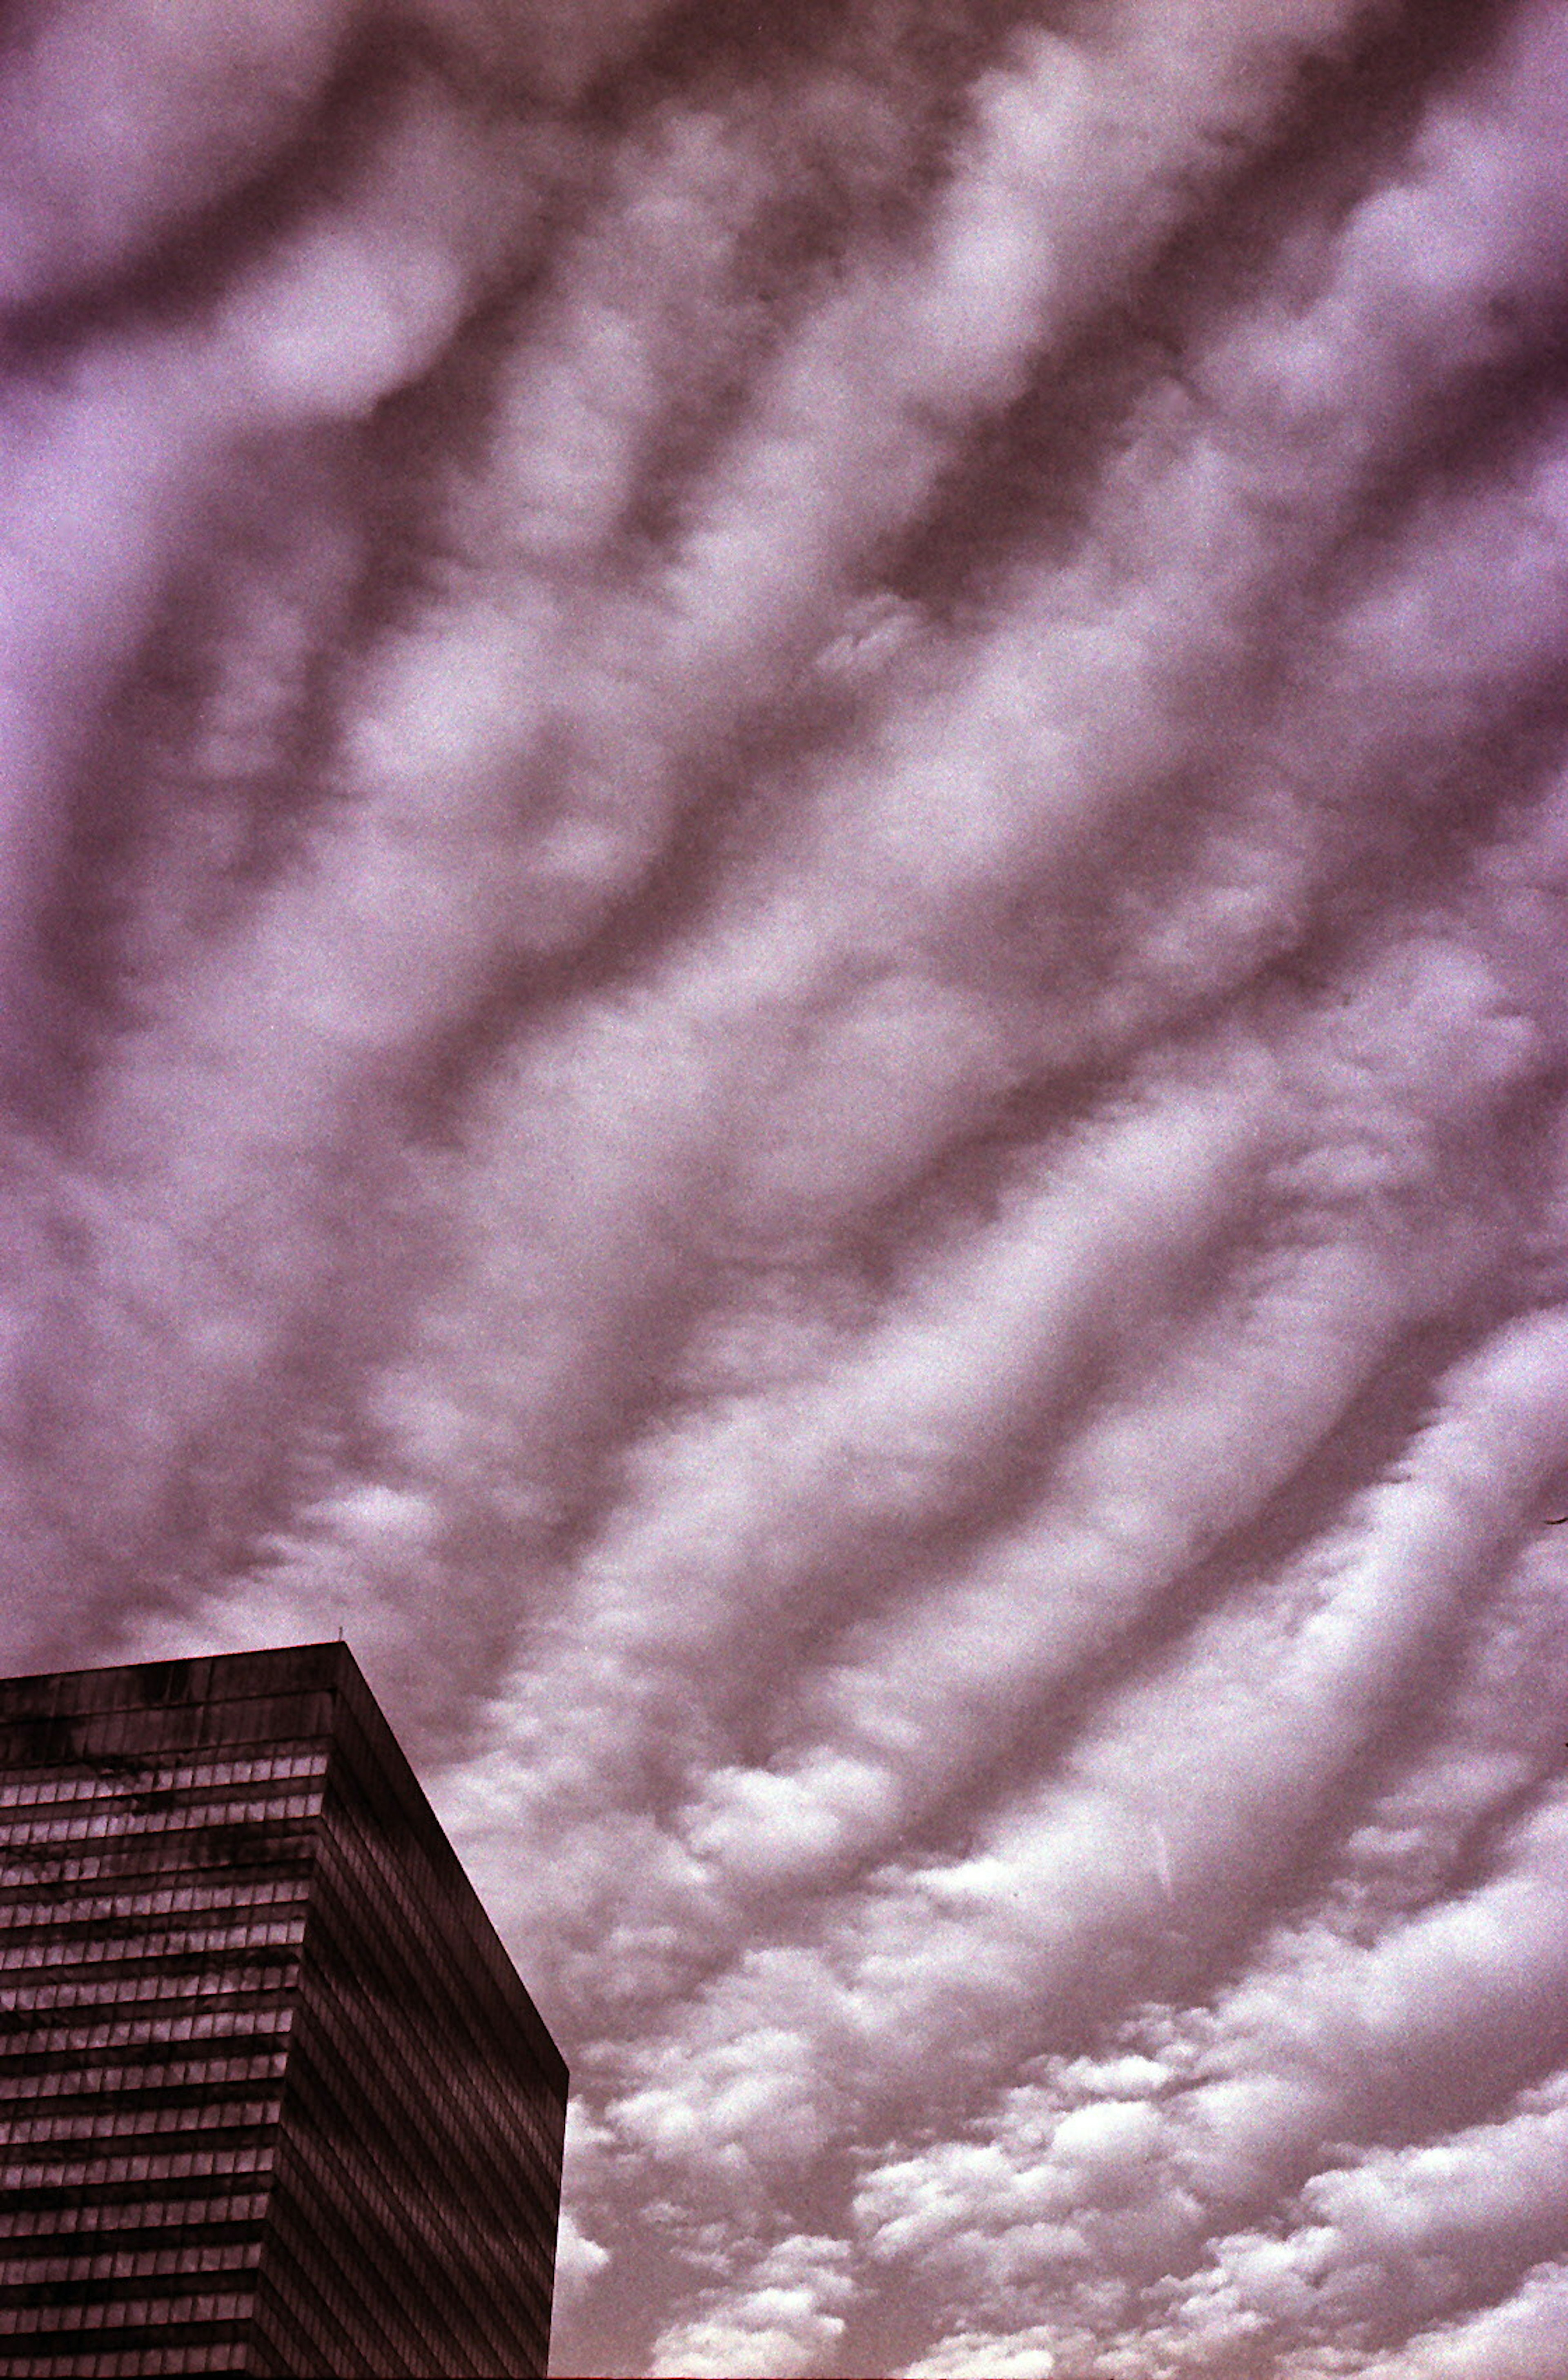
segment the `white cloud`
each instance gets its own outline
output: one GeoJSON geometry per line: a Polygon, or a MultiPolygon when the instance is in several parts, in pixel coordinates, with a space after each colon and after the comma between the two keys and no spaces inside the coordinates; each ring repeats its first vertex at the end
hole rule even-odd
{"type": "Polygon", "coordinates": [[[567,2313],[587,2291],[610,2261],[609,2251],[581,2230],[570,2207],[563,2206],[555,2253],[554,2283],[558,2313],[567,2313]]]}
{"type": "Polygon", "coordinates": [[[1531,0],[1469,30],[1330,0],[1122,0],[1064,34],[1006,6],[770,11],[429,0],[324,97],[353,27],[330,6],[255,12],[68,0],[31,13],[0,60],[0,202],[21,331],[0,401],[0,906],[13,1011],[0,1155],[0,1480],[14,1585],[0,1618],[16,1665],[348,1631],[413,1748],[574,2064],[558,2360],[673,2374],[859,2370],[1222,2380],[1568,2370],[1562,2356],[1562,1739],[1565,1496],[1562,668],[1565,421],[1548,387],[1564,288],[1563,14],[1531,0]]]}
{"type": "Polygon", "coordinates": [[[649,2371],[655,2375],[716,2375],[716,2380],[743,2380],[744,2375],[807,2374],[832,2368],[824,2362],[840,2341],[845,2325],[842,2311],[855,2292],[845,2270],[846,2253],[844,2243],[834,2239],[797,2235],[778,2242],[723,2292],[712,2292],[698,2313],[664,2331],[655,2347],[649,2371]]]}
{"type": "Polygon", "coordinates": [[[1568,2369],[1568,2273],[1560,2260],[1543,2265],[1530,2274],[1515,2297],[1416,2336],[1405,2350],[1373,2359],[1361,2367],[1366,2380],[1552,2380],[1568,2369]]]}
{"type": "Polygon", "coordinates": [[[352,13],[346,0],[188,0],[176,12],[159,0],[68,0],[38,18],[8,50],[0,75],[0,301],[9,306],[55,299],[112,275],[156,240],[262,171],[300,128],[330,71],[352,13]]]}
{"type": "Polygon", "coordinates": [[[962,2332],[940,2341],[929,2354],[905,2367],[905,2380],[1050,2380],[1059,2368],[1052,2341],[1056,2335],[1041,2325],[1003,2333],[962,2332]]]}

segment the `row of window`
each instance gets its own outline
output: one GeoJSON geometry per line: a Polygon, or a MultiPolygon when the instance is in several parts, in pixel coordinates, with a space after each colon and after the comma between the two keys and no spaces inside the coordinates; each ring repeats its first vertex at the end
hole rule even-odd
{"type": "Polygon", "coordinates": [[[23,2016],[45,2010],[175,2000],[208,1993],[291,1989],[298,1977],[298,1961],[282,1956],[265,1962],[211,1969],[186,1975],[160,1968],[148,1974],[100,1975],[90,1981],[7,1986],[0,1990],[0,2014],[11,2012],[23,2016]]]}
{"type": "Polygon", "coordinates": [[[322,1807],[320,1788],[269,1796],[213,1801],[196,1798],[174,1801],[152,1810],[139,1810],[127,1806],[92,1806],[74,1815],[55,1817],[26,1814],[0,1821],[0,1846],[49,1846],[67,1841],[119,1839],[127,1835],[148,1836],[221,1825],[257,1824],[312,1816],[322,1807]]]}
{"type": "Polygon", "coordinates": [[[41,1803],[101,1800],[133,1793],[216,1786],[246,1785],[273,1779],[324,1776],[328,1762],[328,1747],[323,1744],[301,1750],[273,1753],[249,1758],[179,1762],[150,1761],[138,1776],[128,1779],[122,1771],[66,1778],[54,1771],[0,1779],[0,1808],[33,1806],[41,1803]]]}
{"type": "MultiPolygon", "coordinates": [[[[332,1731],[334,1681],[323,1678],[317,1663],[309,1676],[302,1673],[278,1692],[274,1681],[212,1676],[205,1683],[190,1678],[166,1696],[150,1692],[140,1671],[104,1669],[44,1679],[6,1681],[0,1697],[0,1746],[8,1766],[88,1767],[149,1747],[164,1756],[181,1747],[190,1758],[321,1742],[332,1731]],[[74,1749],[68,1758],[40,1749],[46,1737],[57,1742],[61,1721],[73,1721],[74,1749]]],[[[255,1656],[258,1667],[273,1667],[273,1655],[255,1656]]]]}
{"type": "Polygon", "coordinates": [[[250,2223],[262,2219],[268,2203],[266,2193],[252,2191],[242,2194],[118,2201],[91,2201],[43,2207],[0,2209],[0,2237],[16,2239],[59,2238],[119,2230],[250,2223]]]}
{"type": "Polygon", "coordinates": [[[145,1933],[76,1938],[7,1939],[0,1934],[0,1973],[50,1967],[80,1968],[133,1960],[298,1944],[304,1937],[306,1912],[302,1907],[293,1917],[254,1915],[224,1926],[191,1925],[145,1933]]]}
{"type": "Polygon", "coordinates": [[[185,2058],[153,2065],[124,2061],[70,2066],[7,2075],[0,2062],[0,2111],[9,2105],[88,2094],[143,2094],[218,2082],[237,2082],[281,2078],[286,2062],[286,2051],[274,2049],[240,2055],[185,2058]]]}
{"type": "Polygon", "coordinates": [[[183,2150],[0,2166],[0,2188],[6,2191],[58,2187],[71,2190],[178,2179],[205,2178],[271,2171],[274,2152],[270,2141],[201,2150],[183,2150]]]}
{"type": "MultiPolygon", "coordinates": [[[[36,1892],[43,1882],[51,1892],[58,1893],[62,1888],[110,1878],[122,1883],[142,1836],[124,1836],[111,1851],[69,1853],[59,1851],[36,1851],[18,1860],[14,1848],[0,1858],[0,1888],[22,1887],[36,1892]]],[[[147,1840],[147,1868],[152,1874],[192,1873],[198,1864],[192,1856],[193,1829],[147,1840]]],[[[290,1857],[307,1849],[303,1841],[287,1849],[290,1857]]],[[[270,1846],[265,1856],[275,1864],[280,1854],[270,1846]]]]}
{"type": "Polygon", "coordinates": [[[236,2238],[134,2249],[94,2250],[71,2253],[0,2256],[0,2287],[56,2285],[67,2282],[216,2274],[243,2271],[259,2265],[261,2251],[261,2238],[236,2238]]]}
{"type": "Polygon", "coordinates": [[[128,2105],[103,2101],[86,2107],[43,2115],[9,2116],[0,2112],[0,2143],[17,2147],[65,2141],[94,2142],[103,2140],[237,2128],[251,2128],[277,2120],[280,2102],[274,2095],[252,2100],[219,2100],[190,2106],[131,2098],[128,2105]]]}
{"type": "Polygon", "coordinates": [[[107,2019],[61,2025],[32,2025],[24,2030],[0,2032],[0,2074],[10,2057],[54,2055],[122,2046],[167,2046],[176,2043],[289,2034],[295,2017],[292,2000],[243,2008],[190,2012],[157,2008],[143,2017],[107,2019]]]}
{"type": "Polygon", "coordinates": [[[128,2299],[91,2305],[0,2308],[0,2333],[33,2333],[135,2327],[156,2324],[241,2320],[250,2310],[251,2291],[242,2294],[228,2292],[180,2298],[159,2297],[128,2299]]]}
{"type": "Polygon", "coordinates": [[[0,1929],[42,1925],[98,1927],[121,1924],[140,1915],[170,1915],[267,1907],[304,1899],[309,1881],[299,1875],[276,1878],[225,1879],[207,1883],[163,1884],[105,1895],[67,1897],[55,1892],[46,1899],[0,1903],[0,1929]]]}
{"type": "Polygon", "coordinates": [[[154,2346],[95,2350],[67,2347],[46,2353],[6,2357],[6,2380],[153,2380],[154,2375],[205,2374],[245,2370],[248,2350],[242,2340],[179,2345],[165,2341],[154,2346]]]}

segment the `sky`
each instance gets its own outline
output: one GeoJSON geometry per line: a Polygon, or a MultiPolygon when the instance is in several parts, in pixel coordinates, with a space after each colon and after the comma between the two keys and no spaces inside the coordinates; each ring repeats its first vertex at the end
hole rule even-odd
{"type": "Polygon", "coordinates": [[[347,1635],[574,2070],[554,2373],[969,2380],[1568,2380],[1568,13],[1536,0],[18,0],[0,40],[0,1657],[12,1672],[347,1635]]]}

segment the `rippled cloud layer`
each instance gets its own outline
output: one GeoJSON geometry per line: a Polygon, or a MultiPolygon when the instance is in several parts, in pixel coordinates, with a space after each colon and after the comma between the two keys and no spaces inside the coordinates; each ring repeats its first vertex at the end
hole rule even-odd
{"type": "Polygon", "coordinates": [[[4,1659],[14,1670],[348,1633],[572,2060],[576,2085],[555,2369],[662,2375],[907,2374],[911,2380],[1550,2380],[1568,2374],[1568,20],[1552,0],[1400,7],[1372,0],[36,0],[0,42],[0,997],[4,1659]]]}

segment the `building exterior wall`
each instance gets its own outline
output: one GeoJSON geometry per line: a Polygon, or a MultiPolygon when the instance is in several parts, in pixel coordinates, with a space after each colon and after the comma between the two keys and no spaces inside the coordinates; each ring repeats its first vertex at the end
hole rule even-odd
{"type": "Polygon", "coordinates": [[[11,2380],[135,2373],[537,2374],[545,2372],[566,2077],[563,2064],[345,1645],[332,1645],[0,1682],[0,2373],[11,2380]]]}

